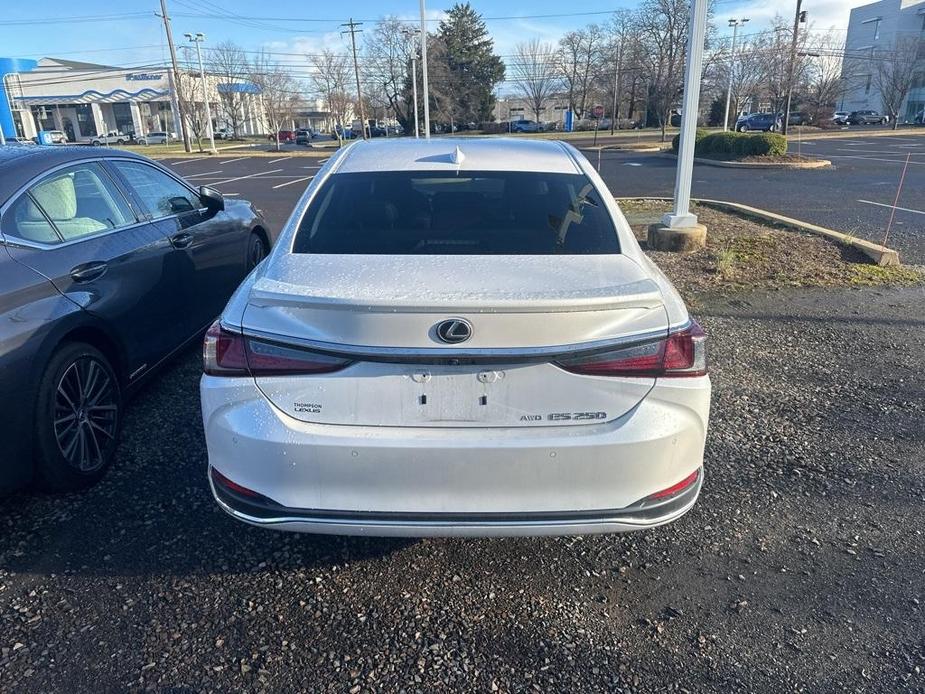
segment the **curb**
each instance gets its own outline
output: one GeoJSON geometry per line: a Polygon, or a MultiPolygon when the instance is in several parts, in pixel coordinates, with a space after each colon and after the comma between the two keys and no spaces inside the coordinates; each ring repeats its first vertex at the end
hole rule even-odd
{"type": "MultiPolygon", "coordinates": [[[[766,163],[758,162],[743,162],[716,160],[701,157],[694,157],[693,162],[700,164],[722,168],[751,169],[770,169],[789,170],[812,169],[827,168],[832,166],[831,160],[819,159],[809,162],[794,162],[790,163],[782,162],[770,162],[766,163]]],[[[663,156],[669,157],[676,160],[678,155],[668,152],[662,152],[663,156]]]]}
{"type": "MultiPolygon", "coordinates": [[[[743,216],[769,222],[781,226],[822,236],[847,246],[855,247],[879,266],[897,266],[901,264],[898,252],[893,249],[830,229],[768,211],[738,203],[708,199],[690,198],[693,202],[724,211],[733,212],[743,216]]],[[[661,197],[634,196],[615,198],[618,202],[625,200],[647,200],[670,201],[674,198],[661,197]]]]}
{"type": "MultiPolygon", "coordinates": [[[[907,135],[916,136],[925,136],[925,128],[921,127],[906,127],[896,130],[880,130],[866,131],[862,129],[848,130],[828,131],[833,134],[810,133],[812,134],[795,135],[787,135],[788,141],[803,139],[802,140],[850,139],[858,137],[883,137],[907,135]]],[[[856,129],[861,126],[855,126],[856,129]]]]}

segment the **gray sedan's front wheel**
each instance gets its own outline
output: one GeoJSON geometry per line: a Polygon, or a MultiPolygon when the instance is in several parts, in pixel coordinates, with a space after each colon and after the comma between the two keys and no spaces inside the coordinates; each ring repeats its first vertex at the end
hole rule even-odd
{"type": "Polygon", "coordinates": [[[80,489],[94,484],[104,475],[114,456],[121,424],[122,402],[120,385],[111,364],[103,354],[89,344],[71,343],[60,348],[52,357],[40,381],[35,416],[36,476],[41,486],[54,492],[80,489]]]}

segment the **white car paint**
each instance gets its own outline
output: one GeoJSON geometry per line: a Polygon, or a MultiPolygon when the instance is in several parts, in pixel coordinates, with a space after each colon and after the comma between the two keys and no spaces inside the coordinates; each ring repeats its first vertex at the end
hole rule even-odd
{"type": "MultiPolygon", "coordinates": [[[[617,349],[684,333],[691,320],[678,293],[640,248],[605,184],[580,153],[562,142],[466,138],[359,142],[340,151],[325,164],[303,194],[271,254],[240,286],[221,316],[224,333],[238,343],[250,340],[251,358],[261,358],[261,349],[336,355],[351,363],[332,373],[301,374],[216,371],[201,378],[201,398],[213,490],[221,507],[240,520],[261,526],[308,532],[395,535],[501,535],[612,532],[650,527],[676,519],[693,505],[700,490],[711,386],[704,368],[671,374],[600,375],[568,371],[589,352],[617,349]],[[295,253],[292,248],[304,212],[328,178],[340,173],[407,171],[527,171],[584,175],[614,222],[621,253],[589,255],[350,255],[295,253]],[[435,324],[447,318],[469,321],[473,334],[463,345],[442,344],[434,335],[435,324]],[[681,489],[658,499],[652,496],[681,483],[681,489]]],[[[214,362],[215,339],[205,347],[214,362]]]]}

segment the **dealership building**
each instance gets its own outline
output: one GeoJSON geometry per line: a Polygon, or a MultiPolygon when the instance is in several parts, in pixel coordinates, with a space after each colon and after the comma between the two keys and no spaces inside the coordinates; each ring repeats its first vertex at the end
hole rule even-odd
{"type": "MultiPolygon", "coordinates": [[[[70,142],[89,142],[93,137],[113,131],[139,136],[157,131],[180,132],[179,121],[172,105],[172,80],[170,70],[163,68],[135,70],[48,57],[38,60],[0,58],[0,126],[7,137],[34,138],[42,129],[63,131],[70,142]]],[[[206,85],[214,128],[231,127],[224,116],[229,108],[222,105],[233,101],[238,114],[238,136],[266,133],[258,88],[244,81],[224,82],[214,76],[206,75],[206,85]]],[[[202,89],[198,72],[185,72],[180,76],[190,78],[189,107],[202,109],[202,89]]]]}

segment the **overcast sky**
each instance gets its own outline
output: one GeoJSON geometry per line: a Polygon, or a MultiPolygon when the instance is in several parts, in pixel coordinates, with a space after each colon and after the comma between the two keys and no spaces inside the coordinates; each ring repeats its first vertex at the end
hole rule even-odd
{"type": "MultiPolygon", "coordinates": [[[[48,55],[108,64],[130,66],[165,61],[167,54],[162,25],[153,12],[159,9],[159,0],[84,0],[80,3],[44,0],[40,8],[24,1],[5,0],[0,22],[0,51],[6,57],[39,57],[48,55]],[[53,21],[71,17],[80,17],[71,21],[53,21]]],[[[338,24],[349,16],[366,21],[366,29],[375,20],[388,14],[411,20],[418,18],[418,0],[345,0],[330,3],[301,0],[275,0],[271,3],[252,0],[168,0],[176,38],[182,45],[184,32],[205,32],[209,46],[229,38],[251,51],[264,47],[279,51],[314,52],[323,47],[347,49],[338,24]]],[[[532,0],[526,3],[474,0],[470,3],[485,16],[500,55],[510,55],[517,43],[534,37],[554,43],[563,32],[594,22],[605,22],[610,11],[637,5],[635,0],[604,2],[597,0],[532,0]]],[[[778,12],[790,19],[797,0],[717,0],[715,17],[721,36],[728,32],[725,21],[731,17],[750,18],[749,30],[760,30],[778,12]]],[[[867,4],[868,0],[804,0],[804,5],[814,30],[845,30],[851,7],[867,4]]],[[[428,15],[435,20],[453,2],[428,0],[428,15]]]]}

